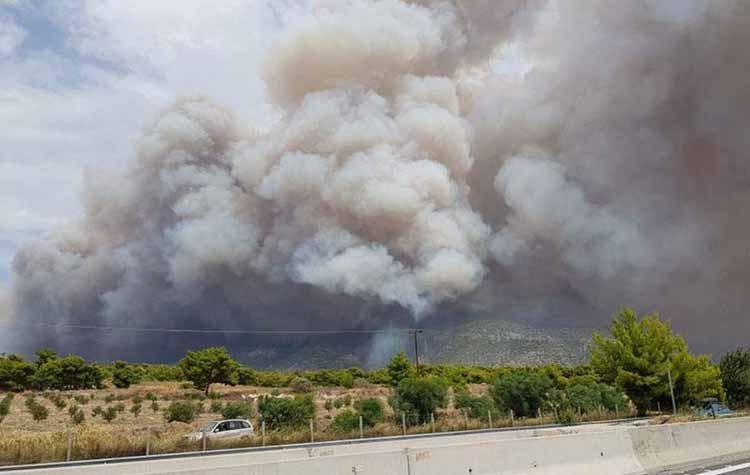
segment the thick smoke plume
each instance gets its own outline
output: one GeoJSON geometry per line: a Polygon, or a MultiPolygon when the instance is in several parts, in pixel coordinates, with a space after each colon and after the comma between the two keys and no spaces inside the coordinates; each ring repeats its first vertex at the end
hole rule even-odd
{"type": "MultiPolygon", "coordinates": [[[[135,160],[123,175],[90,170],[86,177],[85,218],[19,250],[14,261],[14,310],[19,321],[78,322],[124,326],[284,328],[382,326],[404,318],[439,318],[449,313],[524,318],[525,311],[548,320],[603,322],[621,303],[662,311],[698,341],[704,316],[743,327],[748,258],[744,242],[747,220],[750,95],[748,40],[750,36],[750,4],[740,1],[631,2],[322,0],[310,17],[298,20],[270,53],[265,72],[269,99],[283,111],[283,118],[269,131],[256,131],[236,122],[230,111],[201,97],[180,100],[154,120],[141,140],[135,160]]],[[[24,336],[31,346],[52,335],[24,336]]]]}

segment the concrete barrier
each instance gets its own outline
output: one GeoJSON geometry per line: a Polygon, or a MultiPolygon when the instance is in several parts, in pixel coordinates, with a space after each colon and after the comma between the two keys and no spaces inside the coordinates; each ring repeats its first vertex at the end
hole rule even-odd
{"type": "Polygon", "coordinates": [[[535,429],[416,439],[396,439],[353,444],[343,444],[167,459],[39,469],[6,473],[59,475],[65,473],[73,474],[142,475],[169,474],[197,475],[201,474],[242,475],[344,475],[363,473],[370,475],[435,475],[476,474],[489,475],[551,474],[603,475],[642,474],[677,464],[682,464],[715,457],[750,452],[750,417],[723,420],[639,427],[627,424],[591,425],[566,428],[535,429]]]}

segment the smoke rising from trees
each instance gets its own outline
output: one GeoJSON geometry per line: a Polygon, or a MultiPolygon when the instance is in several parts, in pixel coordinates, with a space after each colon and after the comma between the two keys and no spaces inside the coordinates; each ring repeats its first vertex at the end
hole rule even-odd
{"type": "MultiPolygon", "coordinates": [[[[703,315],[744,329],[747,201],[750,98],[749,68],[750,5],[741,1],[632,2],[320,0],[312,16],[296,20],[270,54],[264,73],[270,99],[284,114],[271,130],[256,130],[235,120],[230,110],[201,97],[184,98],[163,112],[147,129],[126,172],[90,170],[86,177],[84,218],[18,250],[13,265],[14,316],[20,321],[77,322],[130,326],[283,328],[385,326],[406,315],[419,320],[450,312],[492,316],[563,315],[569,320],[604,321],[622,303],[663,311],[681,329],[698,336],[703,315]]],[[[55,336],[28,333],[29,345],[55,336]]]]}

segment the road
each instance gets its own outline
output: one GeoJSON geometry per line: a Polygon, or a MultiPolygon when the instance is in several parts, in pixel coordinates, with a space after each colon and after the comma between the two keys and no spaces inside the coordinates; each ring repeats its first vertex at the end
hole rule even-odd
{"type": "Polygon", "coordinates": [[[716,459],[692,464],[681,468],[674,468],[660,472],[656,475],[720,475],[724,474],[735,475],[750,475],[750,459],[746,458],[745,459],[737,460],[730,462],[721,459],[717,460],[716,459]]]}

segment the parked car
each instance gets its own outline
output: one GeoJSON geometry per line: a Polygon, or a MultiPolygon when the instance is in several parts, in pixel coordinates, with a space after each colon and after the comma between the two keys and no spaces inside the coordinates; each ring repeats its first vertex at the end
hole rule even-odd
{"type": "Polygon", "coordinates": [[[204,433],[208,439],[221,439],[232,438],[249,437],[254,434],[254,428],[250,421],[243,419],[231,419],[219,421],[209,421],[201,430],[185,435],[189,440],[201,440],[204,433]]]}
{"type": "Polygon", "coordinates": [[[701,406],[698,410],[698,415],[706,417],[722,417],[731,415],[733,412],[729,408],[722,404],[715,398],[706,398],[701,401],[701,406]]]}

